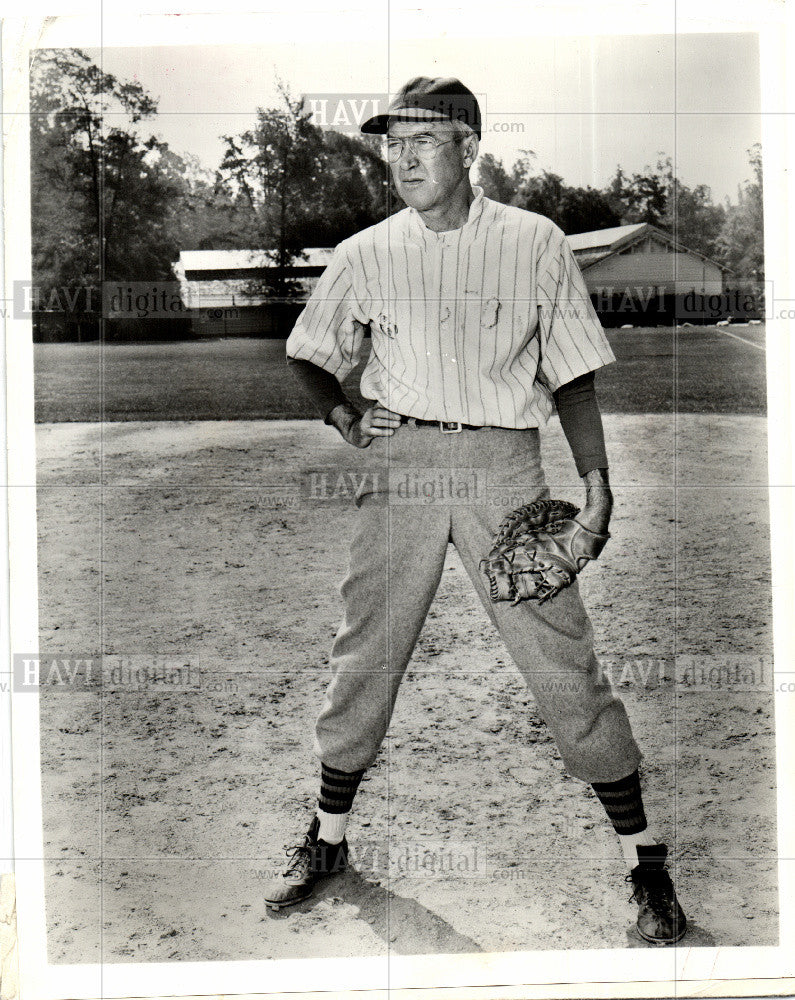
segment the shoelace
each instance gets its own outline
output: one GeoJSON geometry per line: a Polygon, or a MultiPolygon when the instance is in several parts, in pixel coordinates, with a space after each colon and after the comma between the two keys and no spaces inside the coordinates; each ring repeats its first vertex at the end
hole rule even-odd
{"type": "Polygon", "coordinates": [[[629,901],[637,900],[640,892],[644,890],[650,907],[654,913],[667,912],[673,901],[673,888],[669,874],[664,868],[658,871],[645,872],[639,884],[635,885],[631,873],[625,877],[625,881],[632,883],[634,887],[629,901]]]}
{"type": "Polygon", "coordinates": [[[310,843],[306,839],[302,844],[285,847],[286,856],[291,859],[284,873],[284,877],[303,872],[303,869],[309,870],[311,863],[310,843]]]}

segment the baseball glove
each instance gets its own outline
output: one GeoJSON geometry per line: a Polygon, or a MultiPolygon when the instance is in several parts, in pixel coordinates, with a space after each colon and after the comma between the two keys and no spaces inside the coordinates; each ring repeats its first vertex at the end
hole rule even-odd
{"type": "Polygon", "coordinates": [[[541,499],[510,512],[501,524],[488,557],[481,560],[479,565],[487,580],[492,601],[510,600],[513,606],[523,600],[537,600],[541,603],[551,598],[573,582],[577,574],[590,560],[598,557],[611,535],[594,533],[576,520],[579,508],[563,500],[541,499]]]}

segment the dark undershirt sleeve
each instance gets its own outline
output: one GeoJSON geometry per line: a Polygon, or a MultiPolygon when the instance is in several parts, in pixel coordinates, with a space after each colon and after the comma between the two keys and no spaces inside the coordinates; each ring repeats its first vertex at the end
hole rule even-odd
{"type": "Polygon", "coordinates": [[[301,387],[309,397],[321,417],[328,423],[328,417],[331,411],[339,404],[349,402],[337,378],[318,365],[308,361],[287,356],[287,363],[294,376],[301,387]]]}
{"type": "Polygon", "coordinates": [[[563,431],[570,446],[579,475],[583,476],[592,469],[608,467],[602,419],[595,393],[594,372],[589,372],[565,384],[553,393],[563,431]]]}

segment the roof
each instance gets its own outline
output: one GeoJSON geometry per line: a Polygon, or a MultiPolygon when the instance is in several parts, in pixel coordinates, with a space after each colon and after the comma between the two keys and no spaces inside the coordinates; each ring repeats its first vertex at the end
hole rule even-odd
{"type": "MultiPolygon", "coordinates": [[[[569,235],[567,239],[581,269],[585,269],[606,258],[627,248],[647,235],[653,235],[672,245],[680,252],[689,253],[704,260],[712,260],[704,255],[674,242],[669,234],[648,223],[637,223],[628,225],[569,235]]],[[[273,260],[264,250],[205,250],[181,251],[179,259],[175,266],[178,272],[227,272],[272,269],[276,266],[273,260]]],[[[290,265],[292,269],[325,268],[334,252],[334,248],[314,247],[303,250],[304,256],[295,258],[290,265]]],[[[723,270],[730,270],[716,261],[711,261],[723,270]]]]}
{"type": "Polygon", "coordinates": [[[640,223],[569,235],[567,239],[572,250],[576,252],[597,249],[595,248],[613,249],[617,243],[622,243],[628,238],[647,228],[652,228],[646,223],[640,223]]]}
{"type": "MultiPolygon", "coordinates": [[[[276,267],[275,261],[264,251],[248,250],[196,250],[192,251],[181,251],[178,264],[182,270],[191,272],[200,271],[232,271],[259,270],[276,267]]],[[[306,248],[304,252],[305,257],[295,258],[291,264],[296,267],[325,267],[334,251],[333,248],[306,248]]]]}
{"type": "Polygon", "coordinates": [[[610,256],[620,253],[647,236],[653,236],[674,248],[676,252],[692,255],[715,265],[723,271],[730,271],[729,268],[699,252],[686,247],[674,240],[670,234],[648,223],[640,223],[570,235],[566,238],[582,271],[610,256]]]}

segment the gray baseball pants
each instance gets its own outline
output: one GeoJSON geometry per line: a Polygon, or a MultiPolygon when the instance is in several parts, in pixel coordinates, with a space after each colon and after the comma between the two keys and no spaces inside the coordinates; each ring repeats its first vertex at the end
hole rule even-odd
{"type": "Polygon", "coordinates": [[[496,527],[510,509],[549,494],[541,465],[539,431],[484,428],[447,434],[437,428],[402,425],[392,437],[375,439],[368,450],[368,460],[382,461],[377,480],[370,478],[357,495],[357,519],[347,575],[340,586],[345,614],[333,644],[330,661],[332,676],[315,729],[315,754],[330,767],[345,771],[362,770],[373,764],[388,728],[399,687],[439,584],[449,541],[454,544],[491,620],[525,680],[571,774],[587,782],[612,782],[633,773],[642,759],[624,707],[600,667],[593,648],[593,631],[576,582],[547,602],[492,603],[477,564],[490,550],[496,527]]]}

